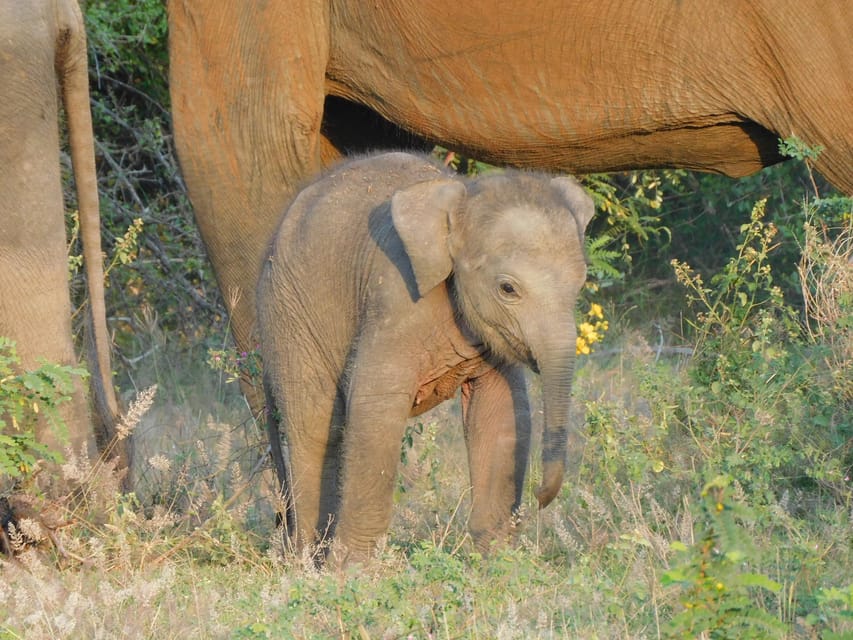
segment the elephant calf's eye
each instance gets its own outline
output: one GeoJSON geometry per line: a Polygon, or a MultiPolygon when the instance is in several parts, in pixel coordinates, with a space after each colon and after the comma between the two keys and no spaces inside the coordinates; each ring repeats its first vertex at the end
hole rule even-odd
{"type": "Polygon", "coordinates": [[[510,300],[514,300],[520,298],[518,291],[512,283],[504,281],[499,284],[499,289],[501,294],[503,298],[510,300]]]}

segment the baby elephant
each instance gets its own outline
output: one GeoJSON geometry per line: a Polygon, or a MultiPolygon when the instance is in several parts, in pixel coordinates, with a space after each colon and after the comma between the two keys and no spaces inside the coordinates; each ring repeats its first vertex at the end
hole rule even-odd
{"type": "Polygon", "coordinates": [[[279,438],[283,437],[289,448],[290,477],[282,477],[293,499],[297,545],[302,548],[334,537],[343,562],[367,558],[389,526],[404,422],[462,391],[462,416],[472,482],[471,534],[480,549],[509,534],[520,501],[530,439],[530,413],[522,365],[541,374],[545,414],[543,449],[544,479],[536,493],[541,508],[550,503],[561,487],[565,465],[569,408],[576,340],[574,305],[586,277],[582,235],[594,212],[592,201],[574,179],[512,172],[469,180],[448,174],[421,156],[389,152],[343,164],[301,192],[285,212],[258,284],[258,317],[268,399],[278,419],[270,419],[270,434],[279,473],[286,473],[279,438]]]}

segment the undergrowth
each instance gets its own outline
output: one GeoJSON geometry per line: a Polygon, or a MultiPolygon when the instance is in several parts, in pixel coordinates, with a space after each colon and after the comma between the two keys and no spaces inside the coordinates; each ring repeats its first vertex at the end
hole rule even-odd
{"type": "MultiPolygon", "coordinates": [[[[542,472],[534,451],[516,542],[483,558],[475,552],[467,533],[467,465],[457,407],[441,407],[406,429],[392,530],[374,563],[340,574],[316,571],[310,558],[294,555],[273,525],[279,503],[262,433],[229,380],[257,378],[257,353],[232,353],[227,347],[225,306],[218,296],[188,206],[169,131],[165,13],[161,0],[86,2],[100,186],[110,263],[109,316],[118,348],[120,383],[132,393],[159,383],[157,398],[141,395],[121,427],[135,440],[134,493],[123,495],[110,465],[69,451],[59,469],[73,490],[63,498],[0,496],[0,521],[14,555],[0,560],[0,638],[387,638],[853,638],[853,335],[853,234],[849,200],[814,198],[805,211],[797,200],[821,186],[807,165],[812,152],[789,139],[782,151],[806,161],[735,182],[684,172],[655,172],[585,177],[600,212],[587,234],[591,276],[601,289],[583,313],[587,325],[580,341],[570,473],[562,492],[548,509],[538,512],[532,490],[542,472]],[[666,311],[651,327],[637,325],[632,304],[666,311]],[[803,253],[797,274],[784,268],[803,253]],[[681,256],[674,270],[662,256],[681,256]]],[[[33,409],[23,378],[4,370],[2,404],[33,409]]],[[[33,460],[9,456],[4,471],[27,473],[33,460]]],[[[30,456],[48,454],[20,442],[13,446],[30,456]]],[[[72,270],[72,291],[83,291],[79,276],[72,270]]],[[[0,349],[0,370],[11,359],[0,349]]]]}
{"type": "MultiPolygon", "coordinates": [[[[32,507],[10,530],[17,557],[4,561],[0,598],[0,637],[149,637],[163,634],[210,638],[410,638],[841,638],[853,635],[853,512],[849,343],[851,218],[834,229],[810,217],[802,265],[808,320],[779,293],[767,257],[774,249],[775,235],[759,204],[742,230],[737,252],[721,272],[707,281],[682,261],[675,266],[690,303],[684,339],[692,348],[669,352],[638,339],[611,308],[589,308],[590,320],[610,319],[610,330],[597,352],[582,356],[576,387],[577,423],[570,478],[552,506],[538,513],[532,491],[542,470],[534,454],[516,543],[484,557],[475,552],[467,533],[467,465],[456,406],[443,406],[406,429],[393,525],[373,564],[340,574],[316,570],[310,558],[293,554],[274,527],[275,486],[258,426],[218,403],[221,392],[203,392],[184,410],[167,403],[133,419],[139,444],[136,494],[120,494],[108,468],[71,455],[61,470],[79,489],[65,501],[32,507]]],[[[221,354],[237,370],[252,359],[221,354]]]]}

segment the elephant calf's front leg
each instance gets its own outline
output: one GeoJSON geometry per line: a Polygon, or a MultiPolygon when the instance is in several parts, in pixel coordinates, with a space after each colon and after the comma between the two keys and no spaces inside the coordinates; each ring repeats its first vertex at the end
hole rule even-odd
{"type": "Polygon", "coordinates": [[[344,564],[366,560],[374,550],[377,540],[387,532],[391,519],[393,495],[397,474],[403,430],[412,404],[411,373],[382,365],[374,366],[362,365],[355,368],[357,372],[351,384],[347,407],[347,424],[344,436],[344,456],[341,487],[341,503],[336,533],[338,561],[344,564]]]}
{"type": "Polygon", "coordinates": [[[529,402],[523,372],[520,367],[507,365],[501,368],[490,370],[484,374],[463,384],[462,389],[463,422],[467,446],[472,488],[472,509],[469,527],[477,549],[486,552],[493,541],[501,541],[511,534],[514,514],[519,507],[528,458],[531,423],[529,402]]]}

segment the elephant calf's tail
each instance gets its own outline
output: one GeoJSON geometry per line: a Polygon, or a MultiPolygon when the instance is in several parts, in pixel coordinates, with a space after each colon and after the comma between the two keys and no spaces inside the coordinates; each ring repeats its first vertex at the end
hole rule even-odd
{"type": "Polygon", "coordinates": [[[280,413],[276,406],[275,401],[268,379],[264,375],[265,415],[270,446],[270,453],[279,483],[280,494],[283,506],[283,512],[276,513],[276,525],[283,525],[286,539],[293,539],[296,525],[295,512],[292,489],[292,479],[290,475],[288,463],[289,453],[286,446],[282,441],[280,430],[280,413]]]}

